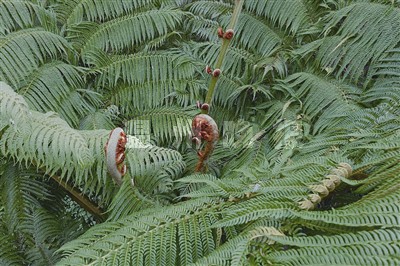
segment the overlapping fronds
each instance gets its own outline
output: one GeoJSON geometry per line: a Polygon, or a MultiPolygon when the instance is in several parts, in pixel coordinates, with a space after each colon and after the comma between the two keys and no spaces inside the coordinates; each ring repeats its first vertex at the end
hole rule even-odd
{"type": "Polygon", "coordinates": [[[223,205],[206,199],[189,201],[172,207],[156,208],[134,214],[118,221],[105,223],[90,230],[79,239],[64,246],[60,251],[65,258],[56,265],[66,265],[87,264],[98,265],[103,264],[110,265],[173,265],[177,264],[186,265],[208,254],[216,248],[218,242],[211,227],[220,217],[209,210],[219,210],[223,205]]]}
{"type": "Polygon", "coordinates": [[[0,36],[0,76],[3,81],[7,81],[11,85],[16,86],[23,80],[28,73],[37,68],[39,64],[44,62],[46,58],[55,58],[65,56],[67,52],[69,45],[66,40],[60,36],[40,28],[29,28],[13,32],[4,36],[0,36]]]}
{"type": "Polygon", "coordinates": [[[22,94],[31,108],[41,112],[53,111],[59,113],[61,117],[72,125],[76,126],[79,122],[80,118],[92,107],[80,96],[77,90],[83,88],[83,81],[79,69],[71,65],[58,61],[52,61],[54,62],[42,66],[31,74],[27,79],[26,84],[19,90],[19,94],[22,94]]]}
{"type": "Polygon", "coordinates": [[[88,51],[94,49],[101,49],[109,52],[109,50],[118,52],[126,48],[134,47],[156,38],[174,30],[182,21],[184,13],[181,11],[165,8],[167,9],[151,10],[136,14],[123,16],[107,22],[97,25],[92,24],[92,29],[83,36],[74,36],[74,38],[79,38],[84,40],[84,43],[82,47],[82,53],[84,54],[88,51]],[[136,30],[128,30],[133,27],[136,30]]]}
{"type": "Polygon", "coordinates": [[[389,0],[331,1],[287,1],[259,0],[245,1],[232,42],[224,59],[213,100],[209,102],[211,115],[218,125],[219,139],[206,163],[206,173],[194,173],[199,147],[191,144],[191,121],[200,111],[195,109],[197,101],[202,102],[211,78],[204,72],[205,66],[215,67],[222,41],[217,35],[218,27],[226,31],[236,0],[126,0],[16,1],[0,1],[0,79],[10,85],[0,84],[0,240],[6,242],[0,250],[0,264],[29,265],[219,265],[399,265],[400,136],[399,125],[399,2],[389,0]],[[128,135],[126,158],[127,171],[121,187],[116,186],[107,172],[104,147],[111,128],[123,127],[128,135]],[[109,216],[106,222],[97,225],[75,202],[81,197],[109,216]],[[70,197],[58,184],[63,184],[74,197],[70,197]],[[78,237],[89,225],[94,227],[78,237]]]}
{"type": "Polygon", "coordinates": [[[88,58],[88,62],[97,66],[93,70],[100,73],[97,78],[99,85],[103,85],[115,86],[119,81],[129,84],[140,84],[145,82],[174,80],[187,78],[194,75],[195,70],[189,59],[181,56],[174,55],[174,53],[168,52],[161,52],[156,53],[142,53],[129,55],[113,56],[111,57],[101,53],[91,54],[88,58]]]}
{"type": "Polygon", "coordinates": [[[334,36],[326,38],[320,47],[317,58],[322,67],[330,71],[335,70],[338,76],[342,78],[350,77],[350,79],[357,80],[367,75],[368,69],[368,64],[377,62],[383,56],[385,52],[396,47],[400,36],[396,30],[400,25],[399,9],[380,4],[362,2],[360,3],[355,3],[334,12],[328,16],[324,31],[326,35],[335,34],[334,36]]]}
{"type": "Polygon", "coordinates": [[[396,254],[400,251],[398,243],[399,237],[399,233],[397,229],[382,229],[373,231],[362,231],[358,233],[351,233],[332,236],[297,237],[297,238],[282,236],[268,236],[269,239],[279,242],[280,244],[289,245],[300,247],[299,249],[293,249],[286,251],[272,252],[264,257],[269,261],[271,265],[275,263],[281,263],[287,265],[314,265],[318,264],[341,265],[347,264],[358,265],[394,265],[399,263],[400,261],[396,254]]]}
{"type": "Polygon", "coordinates": [[[103,0],[99,1],[95,0],[73,0],[68,2],[60,1],[56,1],[59,2],[56,6],[55,4],[55,9],[58,15],[58,19],[69,25],[81,22],[85,20],[94,21],[103,21],[111,18],[115,18],[122,15],[133,11],[138,8],[157,2],[153,0],[143,0],[127,1],[123,0],[115,1],[109,2],[111,1],[103,0]]]}
{"type": "Polygon", "coordinates": [[[260,16],[262,16],[268,19],[272,22],[277,24],[282,28],[288,30],[293,34],[297,33],[300,30],[310,22],[310,17],[308,13],[308,8],[304,1],[298,0],[291,1],[257,0],[252,1],[244,1],[244,8],[260,16]]]}
{"type": "Polygon", "coordinates": [[[50,30],[56,28],[55,26],[56,18],[53,13],[41,6],[35,3],[28,1],[15,1],[5,0],[0,2],[0,34],[5,34],[15,30],[20,29],[32,27],[38,24],[45,28],[50,30]]]}

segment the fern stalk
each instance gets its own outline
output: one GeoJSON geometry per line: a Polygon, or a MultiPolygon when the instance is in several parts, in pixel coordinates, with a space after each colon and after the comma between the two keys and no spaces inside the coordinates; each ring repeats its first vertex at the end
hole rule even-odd
{"type": "MultiPolygon", "coordinates": [[[[236,0],[234,9],[228,28],[234,30],[241,12],[244,1],[242,0],[236,0]]],[[[232,39],[223,38],[223,40],[220,52],[215,67],[215,69],[219,69],[221,68],[225,58],[225,56],[227,52],[232,39]]],[[[209,86],[205,101],[205,103],[211,103],[211,102],[218,78],[219,77],[213,75],[210,83],[209,86]]],[[[208,109],[206,110],[202,110],[203,115],[208,113],[208,109]]]]}
{"type": "Polygon", "coordinates": [[[98,222],[102,222],[106,220],[105,216],[104,215],[99,207],[93,203],[82,193],[76,188],[75,188],[71,186],[66,182],[61,179],[61,178],[57,176],[51,175],[50,177],[55,181],[69,193],[74,201],[76,202],[84,209],[88,212],[91,213],[98,222]]]}

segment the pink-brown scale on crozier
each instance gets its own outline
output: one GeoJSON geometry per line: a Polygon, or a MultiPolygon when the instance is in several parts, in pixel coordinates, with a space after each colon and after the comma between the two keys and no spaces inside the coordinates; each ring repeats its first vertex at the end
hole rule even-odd
{"type": "Polygon", "coordinates": [[[229,29],[224,33],[223,37],[224,39],[231,40],[233,38],[234,34],[234,30],[233,29],[229,29]]]}
{"type": "Polygon", "coordinates": [[[205,69],[206,73],[208,74],[212,74],[213,71],[212,70],[210,66],[208,64],[205,69]]]}
{"type": "Polygon", "coordinates": [[[107,169],[110,174],[114,180],[118,185],[122,185],[122,178],[126,173],[126,165],[124,164],[125,154],[125,148],[127,141],[127,136],[121,128],[116,128],[112,130],[106,143],[105,148],[106,159],[107,169]]]}
{"type": "Polygon", "coordinates": [[[224,32],[222,28],[220,26],[217,31],[218,35],[219,38],[223,38],[224,36],[224,32]]]}
{"type": "Polygon", "coordinates": [[[207,103],[205,103],[201,105],[200,108],[200,109],[205,111],[209,111],[209,104],[207,103]]]}
{"type": "Polygon", "coordinates": [[[199,141],[206,141],[207,143],[203,150],[198,151],[199,160],[195,170],[198,172],[204,171],[205,166],[205,162],[213,151],[215,144],[219,137],[218,127],[214,120],[208,115],[204,114],[199,114],[193,119],[192,124],[192,136],[193,136],[192,140],[199,141]]]}
{"type": "Polygon", "coordinates": [[[213,77],[219,77],[221,73],[221,70],[219,69],[215,69],[212,73],[213,77]]]}

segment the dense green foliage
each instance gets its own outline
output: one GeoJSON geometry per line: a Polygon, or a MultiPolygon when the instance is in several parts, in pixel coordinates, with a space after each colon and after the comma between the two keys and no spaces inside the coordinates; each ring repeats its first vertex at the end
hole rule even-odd
{"type": "Polygon", "coordinates": [[[400,265],[400,32],[400,1],[394,0],[246,0],[237,26],[235,38],[225,60],[215,93],[210,114],[220,127],[220,140],[208,164],[208,173],[194,173],[197,155],[189,140],[191,120],[197,112],[195,102],[204,99],[210,78],[203,70],[206,65],[214,65],[221,43],[216,34],[218,27],[228,25],[234,2],[230,0],[67,0],[0,0],[0,265],[359,265],[400,265]],[[104,146],[110,130],[117,126],[124,127],[129,135],[127,154],[128,174],[119,188],[106,172],[104,146]],[[102,209],[103,215],[81,207],[83,197],[102,209]],[[322,201],[309,206],[311,195],[321,195],[322,201]],[[325,177],[331,174],[341,177],[335,186],[325,177]],[[73,196],[64,189],[70,186],[82,194],[73,196]]]}

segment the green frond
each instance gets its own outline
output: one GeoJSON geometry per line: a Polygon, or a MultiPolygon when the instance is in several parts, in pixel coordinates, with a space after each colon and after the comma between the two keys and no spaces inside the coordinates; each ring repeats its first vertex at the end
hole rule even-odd
{"type": "Polygon", "coordinates": [[[105,85],[114,86],[119,82],[123,82],[129,84],[142,84],[146,82],[157,81],[180,80],[194,76],[195,70],[189,58],[176,55],[171,52],[143,53],[128,55],[114,56],[110,57],[104,54],[96,52],[87,57],[89,63],[96,65],[94,72],[100,73],[97,77],[98,84],[105,85]]]}
{"type": "Polygon", "coordinates": [[[20,81],[24,79],[27,74],[30,73],[46,60],[46,58],[56,58],[66,55],[69,45],[61,36],[55,34],[40,28],[31,28],[27,29],[22,29],[4,36],[0,36],[0,75],[1,79],[14,86],[18,85],[20,81]]]}
{"type": "Polygon", "coordinates": [[[192,108],[188,108],[184,109],[180,107],[172,106],[170,107],[164,107],[156,108],[136,114],[136,116],[133,122],[136,123],[141,123],[140,120],[148,124],[147,132],[134,132],[133,135],[142,135],[143,137],[151,135],[155,140],[164,141],[168,140],[187,141],[191,131],[191,122],[197,111],[192,108]]]}
{"type": "Polygon", "coordinates": [[[224,14],[229,13],[232,11],[233,7],[230,3],[226,3],[222,1],[217,1],[219,2],[207,0],[203,0],[201,1],[194,1],[194,3],[190,4],[189,7],[189,11],[194,14],[201,15],[199,16],[215,19],[215,18],[224,14]]]}
{"type": "Polygon", "coordinates": [[[264,56],[268,56],[274,53],[278,49],[279,49],[283,41],[281,37],[266,24],[263,20],[256,18],[251,15],[244,13],[242,13],[239,19],[239,21],[236,29],[236,33],[238,36],[237,42],[243,45],[247,50],[252,51],[256,51],[258,55],[264,56]]]}
{"type": "Polygon", "coordinates": [[[79,23],[85,20],[94,21],[104,21],[110,19],[115,18],[124,14],[130,13],[136,9],[149,5],[157,1],[151,0],[140,0],[130,1],[120,0],[111,2],[106,0],[82,0],[60,1],[57,0],[58,4],[54,6],[59,18],[68,25],[79,23]]]}
{"type": "Polygon", "coordinates": [[[395,104],[399,101],[399,92],[400,84],[398,78],[400,75],[400,50],[398,47],[397,49],[389,50],[386,57],[380,60],[374,65],[373,70],[373,74],[379,77],[370,89],[364,92],[363,97],[363,101],[369,103],[387,101],[391,102],[395,104]]]}
{"type": "Polygon", "coordinates": [[[394,265],[399,263],[400,261],[396,254],[398,253],[400,248],[398,244],[399,234],[398,230],[384,229],[372,231],[362,231],[358,233],[353,233],[331,236],[321,236],[296,238],[283,236],[269,236],[268,238],[272,239],[282,244],[298,246],[300,249],[293,249],[286,251],[278,251],[265,256],[272,263],[282,263],[286,265],[345,265],[394,265]]]}
{"type": "Polygon", "coordinates": [[[389,7],[385,5],[372,3],[363,2],[361,3],[355,3],[334,12],[327,17],[327,22],[324,29],[325,35],[336,34],[335,36],[327,37],[320,48],[317,58],[322,68],[330,71],[335,70],[338,76],[342,78],[348,77],[353,80],[358,81],[362,76],[366,76],[366,67],[371,63],[373,64],[383,57],[386,51],[394,48],[398,43],[400,35],[395,29],[400,26],[400,13],[398,9],[389,7]]]}
{"type": "MultiPolygon", "coordinates": [[[[240,78],[246,73],[251,70],[254,64],[255,56],[249,52],[244,49],[238,48],[231,48],[228,52],[223,64],[222,71],[222,75],[228,76],[229,78],[234,77],[240,78]]],[[[202,68],[204,68],[204,65],[214,66],[217,60],[219,52],[220,43],[202,42],[198,42],[196,43],[190,43],[182,48],[185,55],[193,57],[192,60],[196,60],[199,65],[201,64],[202,68]],[[204,63],[199,63],[199,61],[204,63]]]]}
{"type": "Polygon", "coordinates": [[[20,1],[4,0],[0,2],[0,34],[5,34],[18,29],[28,28],[40,25],[41,26],[49,30],[55,29],[55,25],[56,19],[53,13],[39,5],[28,1],[20,1]]]}
{"type": "Polygon", "coordinates": [[[110,91],[111,96],[110,97],[111,102],[120,108],[122,114],[127,115],[136,114],[148,109],[151,109],[163,106],[171,106],[175,102],[183,107],[194,106],[195,102],[189,100],[194,99],[200,99],[200,92],[205,90],[205,86],[202,82],[188,77],[183,79],[177,79],[162,81],[153,81],[145,82],[142,84],[135,84],[128,86],[118,86],[110,91]]]}
{"type": "Polygon", "coordinates": [[[300,0],[285,1],[263,0],[256,0],[252,1],[244,1],[244,7],[245,9],[258,15],[266,18],[283,29],[288,30],[293,34],[296,34],[300,30],[304,28],[310,21],[310,17],[308,13],[308,6],[304,1],[300,0]]]}
{"type": "Polygon", "coordinates": [[[30,247],[26,252],[27,257],[28,261],[36,262],[32,265],[42,265],[44,264],[49,265],[53,264],[59,260],[59,257],[53,253],[58,249],[58,244],[56,239],[57,237],[63,229],[58,222],[56,217],[48,212],[44,209],[38,209],[33,210],[31,214],[27,218],[20,226],[20,230],[28,236],[26,240],[29,243],[30,247]]]}
{"type": "MultiPolygon", "coordinates": [[[[153,208],[161,206],[162,204],[158,202],[154,201],[154,199],[142,194],[137,187],[133,187],[130,180],[128,180],[129,177],[125,179],[121,187],[115,195],[109,207],[109,214],[108,221],[117,221],[122,218],[128,216],[145,209],[153,208]]],[[[133,185],[137,186],[137,182],[133,185]]]]}
{"type": "Polygon", "coordinates": [[[106,129],[111,130],[115,128],[115,126],[111,119],[111,115],[105,111],[101,110],[100,110],[93,112],[82,118],[79,124],[79,129],[84,130],[91,130],[106,129]]]}
{"type": "Polygon", "coordinates": [[[173,31],[181,24],[184,14],[182,11],[164,8],[166,9],[151,10],[135,14],[132,14],[117,18],[94,27],[88,35],[79,37],[85,40],[85,42],[82,48],[82,53],[85,54],[90,50],[95,49],[101,49],[105,51],[112,51],[117,52],[127,48],[136,47],[146,42],[173,31]],[[128,31],[125,29],[132,29],[128,31]]]}
{"type": "Polygon", "coordinates": [[[288,87],[295,91],[295,95],[301,102],[303,112],[311,119],[318,116],[318,121],[315,122],[313,131],[317,132],[324,129],[329,125],[331,128],[334,124],[335,120],[339,119],[349,112],[357,108],[353,101],[352,102],[353,95],[357,96],[358,90],[352,86],[346,84],[323,78],[311,73],[302,72],[290,75],[283,81],[285,87],[288,87]]]}
{"type": "Polygon", "coordinates": [[[185,167],[185,163],[183,162],[181,154],[176,151],[141,143],[140,140],[134,137],[129,137],[129,141],[126,158],[129,168],[128,170],[135,183],[139,189],[147,194],[157,194],[169,192],[172,189],[173,181],[181,174],[185,167]]]}
{"type": "Polygon", "coordinates": [[[80,118],[90,109],[90,105],[83,100],[80,96],[78,90],[83,87],[83,80],[81,76],[81,70],[71,65],[58,61],[53,61],[52,63],[46,64],[35,70],[27,79],[25,84],[18,90],[19,94],[23,95],[31,108],[41,112],[53,111],[59,113],[62,118],[75,126],[79,123],[80,118]]]}
{"type": "Polygon", "coordinates": [[[59,250],[65,258],[56,265],[75,265],[79,264],[98,265],[104,263],[108,265],[173,265],[177,264],[186,265],[193,262],[212,251],[216,248],[216,240],[211,226],[220,218],[211,211],[220,209],[224,205],[205,199],[200,200],[193,200],[174,206],[154,209],[137,213],[128,217],[121,219],[117,222],[108,222],[93,228],[80,238],[67,244],[59,250]]]}

